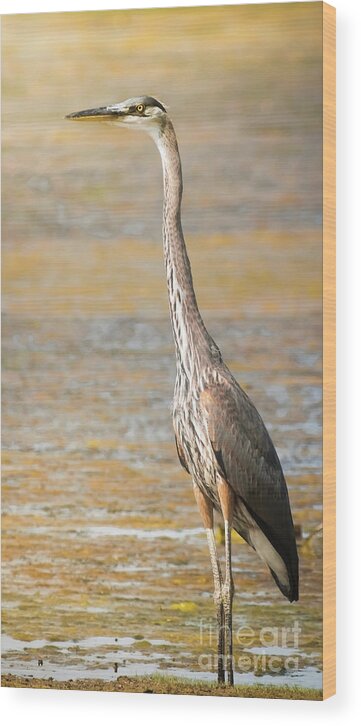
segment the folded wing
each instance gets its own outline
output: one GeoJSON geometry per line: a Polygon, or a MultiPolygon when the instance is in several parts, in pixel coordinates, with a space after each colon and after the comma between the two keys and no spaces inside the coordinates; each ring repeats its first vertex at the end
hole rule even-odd
{"type": "Polygon", "coordinates": [[[272,441],[260,415],[250,399],[233,378],[218,384],[210,385],[201,393],[200,402],[219,473],[229,484],[236,495],[236,507],[233,526],[249,543],[267,564],[277,584],[285,596],[291,601],[298,599],[298,557],[294,529],[287,488],[281,465],[272,441]]]}

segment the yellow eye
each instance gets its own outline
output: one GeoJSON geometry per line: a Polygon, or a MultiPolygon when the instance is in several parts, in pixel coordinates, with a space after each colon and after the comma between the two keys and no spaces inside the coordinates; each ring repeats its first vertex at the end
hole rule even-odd
{"type": "Polygon", "coordinates": [[[142,104],[138,104],[140,105],[137,105],[136,109],[138,113],[143,113],[145,109],[145,106],[142,104]]]}

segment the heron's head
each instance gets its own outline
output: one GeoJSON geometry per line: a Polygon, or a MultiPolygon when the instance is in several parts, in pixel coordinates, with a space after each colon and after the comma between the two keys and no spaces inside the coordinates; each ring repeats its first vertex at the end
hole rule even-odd
{"type": "Polygon", "coordinates": [[[152,135],[157,134],[162,130],[166,122],[167,116],[166,109],[163,104],[154,98],[149,96],[141,96],[128,99],[119,103],[92,109],[88,109],[67,115],[66,118],[77,120],[95,120],[104,121],[112,124],[126,126],[138,130],[144,130],[152,135]]]}

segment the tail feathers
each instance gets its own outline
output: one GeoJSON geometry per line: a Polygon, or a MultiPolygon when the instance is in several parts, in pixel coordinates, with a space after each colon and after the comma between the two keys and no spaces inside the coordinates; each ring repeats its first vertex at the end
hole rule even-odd
{"type": "Polygon", "coordinates": [[[296,582],[288,572],[289,583],[287,588],[285,588],[279,579],[276,573],[270,568],[271,574],[280,590],[285,597],[291,602],[297,601],[299,599],[298,584],[298,579],[297,577],[296,582]]]}
{"type": "Polygon", "coordinates": [[[298,600],[298,560],[297,551],[294,545],[295,552],[292,559],[285,561],[264,533],[260,527],[256,525],[250,529],[248,539],[249,543],[253,546],[262,560],[267,564],[276,583],[284,596],[291,602],[298,600]]]}

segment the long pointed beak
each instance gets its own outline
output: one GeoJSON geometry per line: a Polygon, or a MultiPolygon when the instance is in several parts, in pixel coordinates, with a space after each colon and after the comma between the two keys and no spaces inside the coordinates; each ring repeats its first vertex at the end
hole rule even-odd
{"type": "Polygon", "coordinates": [[[87,109],[69,114],[64,118],[71,119],[76,119],[97,118],[113,116],[114,117],[120,117],[125,115],[124,111],[115,106],[108,106],[106,107],[101,107],[93,109],[87,109]]]}

